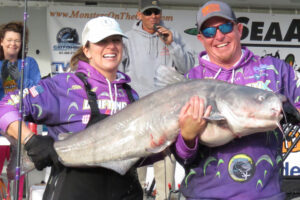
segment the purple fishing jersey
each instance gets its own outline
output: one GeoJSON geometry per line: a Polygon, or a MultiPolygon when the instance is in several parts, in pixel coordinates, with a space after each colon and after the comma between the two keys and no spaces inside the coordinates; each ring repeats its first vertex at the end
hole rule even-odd
{"type": "MultiPolygon", "coordinates": [[[[263,133],[259,133],[244,137],[235,139],[229,143],[218,147],[212,148],[206,147],[198,144],[198,148],[190,149],[185,145],[181,136],[177,138],[176,147],[176,151],[178,155],[186,164],[191,163],[187,169],[187,173],[181,185],[181,191],[188,200],[201,199],[234,199],[238,200],[253,199],[284,199],[284,195],[280,190],[280,183],[282,171],[282,133],[276,130],[263,133]]],[[[230,69],[223,68],[210,62],[206,52],[199,53],[199,66],[192,69],[185,76],[190,79],[217,79],[240,85],[244,85],[271,91],[285,95],[298,108],[300,108],[300,104],[299,100],[300,94],[298,87],[300,83],[292,67],[281,60],[271,57],[266,57],[262,58],[255,55],[246,48],[243,47],[241,59],[230,69]]]]}
{"type": "MultiPolygon", "coordinates": [[[[51,136],[56,140],[59,133],[74,133],[85,129],[89,121],[91,112],[84,84],[74,73],[65,73],[56,75],[54,77],[41,80],[38,85],[24,90],[24,96],[23,100],[24,104],[24,118],[35,123],[47,125],[50,137],[51,136]]],[[[88,82],[91,86],[91,90],[96,93],[99,110],[102,114],[112,115],[127,106],[130,102],[122,84],[130,82],[130,78],[126,75],[120,72],[117,72],[117,78],[111,82],[107,79],[94,68],[87,63],[79,60],[77,72],[81,72],[85,74],[88,82]]],[[[18,93],[9,93],[0,103],[0,127],[2,131],[6,131],[7,127],[10,123],[19,119],[19,114],[18,110],[19,104],[19,97],[18,93]]],[[[137,99],[138,97],[135,91],[133,91],[134,98],[137,99]]]]}

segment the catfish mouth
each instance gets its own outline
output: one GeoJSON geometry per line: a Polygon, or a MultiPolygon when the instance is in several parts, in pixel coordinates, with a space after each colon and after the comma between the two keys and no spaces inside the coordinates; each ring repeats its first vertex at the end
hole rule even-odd
{"type": "Polygon", "coordinates": [[[271,104],[267,104],[263,107],[257,107],[249,105],[249,104],[242,106],[238,109],[232,109],[231,105],[224,103],[218,105],[221,112],[225,117],[229,126],[233,133],[240,137],[255,133],[264,132],[275,130],[278,126],[281,130],[280,122],[284,116],[282,106],[282,104],[277,97],[275,101],[272,97],[271,101],[275,102],[271,104]]]}
{"type": "Polygon", "coordinates": [[[284,112],[282,108],[279,109],[273,108],[271,110],[273,113],[271,117],[277,119],[276,121],[280,122],[283,118],[284,114],[284,112]]]}

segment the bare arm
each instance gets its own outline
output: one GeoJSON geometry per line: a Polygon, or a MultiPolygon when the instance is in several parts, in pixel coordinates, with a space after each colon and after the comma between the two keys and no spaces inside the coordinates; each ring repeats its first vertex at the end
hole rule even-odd
{"type": "MultiPolygon", "coordinates": [[[[61,165],[58,160],[58,157],[56,152],[54,149],[53,145],[54,141],[52,137],[48,136],[35,135],[35,134],[31,132],[29,128],[26,126],[25,122],[22,122],[22,137],[21,142],[23,143],[28,155],[31,159],[38,170],[42,170],[44,168],[48,166],[57,165],[55,166],[61,165]]],[[[14,121],[8,126],[7,130],[7,134],[14,137],[14,138],[18,138],[18,121],[14,121]]]]}
{"type": "MultiPolygon", "coordinates": [[[[22,137],[21,142],[24,144],[31,138],[33,134],[30,129],[26,126],[25,122],[22,122],[22,137]]],[[[18,126],[19,122],[17,121],[12,122],[8,127],[7,130],[7,134],[17,139],[18,139],[18,126]]]]}

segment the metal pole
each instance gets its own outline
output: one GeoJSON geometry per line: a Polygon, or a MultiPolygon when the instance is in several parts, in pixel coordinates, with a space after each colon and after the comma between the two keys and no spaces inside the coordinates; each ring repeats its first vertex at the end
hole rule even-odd
{"type": "Polygon", "coordinates": [[[26,31],[27,11],[27,0],[25,0],[24,9],[24,21],[23,26],[22,45],[22,54],[21,73],[21,78],[19,94],[20,101],[19,106],[19,113],[21,117],[20,118],[18,126],[18,134],[17,153],[17,159],[15,180],[16,184],[16,188],[14,198],[14,200],[18,200],[19,198],[19,189],[20,171],[21,151],[21,146],[22,130],[21,130],[23,118],[23,98],[24,76],[24,72],[26,52],[25,53],[26,47],[26,31]]]}

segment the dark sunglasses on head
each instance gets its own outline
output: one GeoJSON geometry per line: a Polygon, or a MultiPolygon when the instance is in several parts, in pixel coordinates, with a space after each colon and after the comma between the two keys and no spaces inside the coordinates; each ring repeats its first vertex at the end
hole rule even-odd
{"type": "Polygon", "coordinates": [[[218,28],[223,34],[226,34],[232,32],[233,28],[233,23],[231,22],[227,22],[227,23],[220,25],[216,27],[211,27],[203,28],[201,31],[201,32],[206,38],[210,38],[214,37],[217,31],[218,28]]]}
{"type": "Polygon", "coordinates": [[[158,15],[162,12],[158,9],[148,9],[144,11],[143,14],[143,15],[147,16],[151,16],[153,12],[155,15],[158,15]]]}

